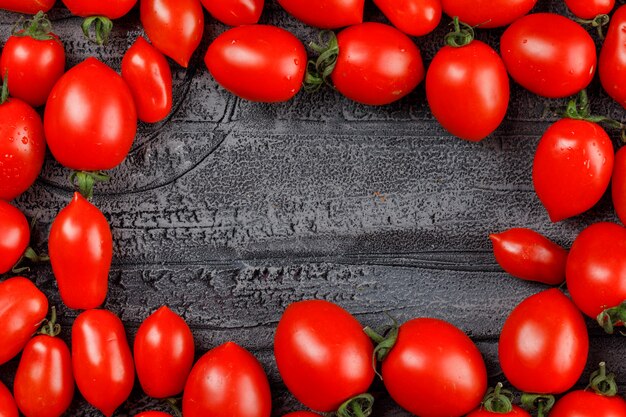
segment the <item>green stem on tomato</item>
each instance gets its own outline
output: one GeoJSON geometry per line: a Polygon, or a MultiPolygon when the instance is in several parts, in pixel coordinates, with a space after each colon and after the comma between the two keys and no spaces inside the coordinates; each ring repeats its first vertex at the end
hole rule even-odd
{"type": "Polygon", "coordinates": [[[315,92],[319,90],[322,85],[326,84],[332,87],[332,84],[329,79],[336,65],[339,52],[339,48],[337,38],[334,32],[329,30],[321,31],[318,36],[319,43],[310,42],[309,47],[319,54],[317,59],[308,61],[304,83],[304,90],[308,92],[315,92]]]}
{"type": "Polygon", "coordinates": [[[167,398],[164,400],[168,405],[176,417],[182,417],[182,413],[178,405],[180,398],[179,398],[169,397],[171,398],[167,398]]]}
{"type": "Polygon", "coordinates": [[[59,335],[61,331],[61,326],[55,321],[57,320],[56,307],[52,305],[51,310],[51,314],[50,319],[45,319],[38,333],[38,334],[42,335],[46,335],[51,337],[55,337],[59,335]]]}
{"type": "Polygon", "coordinates": [[[370,393],[366,393],[354,397],[348,400],[341,405],[337,411],[336,414],[337,417],[369,417],[372,413],[374,401],[374,397],[370,393]]]}
{"type": "Polygon", "coordinates": [[[513,404],[513,393],[508,390],[503,390],[503,383],[498,383],[495,388],[490,388],[484,398],[482,403],[485,410],[491,413],[505,414],[510,413],[513,409],[512,402],[513,404]]]}
{"type": "Polygon", "coordinates": [[[392,321],[391,325],[387,326],[378,332],[369,327],[365,327],[363,330],[373,341],[376,345],[372,357],[372,366],[378,376],[382,379],[382,375],[378,371],[377,362],[382,362],[389,354],[394,345],[396,344],[399,332],[399,326],[397,321],[394,317],[389,316],[392,321]]]}
{"type": "Polygon", "coordinates": [[[9,98],[8,77],[8,69],[7,69],[4,74],[2,86],[2,88],[0,92],[0,105],[1,105],[7,102],[9,98]]]}
{"type": "Polygon", "coordinates": [[[619,305],[607,309],[601,312],[597,317],[597,321],[600,326],[604,329],[606,333],[610,334],[614,334],[614,328],[619,325],[626,323],[626,300],[619,305]]]}
{"type": "Polygon", "coordinates": [[[594,123],[601,123],[606,125],[611,128],[620,130],[622,141],[626,142],[626,124],[616,120],[603,116],[591,115],[590,104],[586,90],[582,89],[575,99],[570,100],[567,105],[563,116],[567,118],[578,120],[582,120],[594,123]]]}
{"type": "Polygon", "coordinates": [[[537,417],[542,417],[551,410],[554,405],[556,401],[554,395],[544,394],[533,394],[523,393],[521,399],[522,407],[529,411],[536,410],[538,411],[537,417]]]}
{"type": "Polygon", "coordinates": [[[13,31],[13,36],[24,37],[30,37],[36,40],[44,41],[56,39],[52,34],[52,24],[43,11],[39,11],[32,19],[24,21],[21,25],[19,21],[13,31]]]}
{"type": "Polygon", "coordinates": [[[597,30],[598,35],[601,40],[604,40],[605,37],[603,32],[603,28],[609,24],[610,20],[609,15],[605,14],[598,14],[595,18],[591,19],[583,19],[577,18],[573,20],[582,25],[589,25],[597,30]]]}
{"type": "Polygon", "coordinates": [[[107,43],[111,32],[113,27],[113,23],[112,20],[104,16],[92,16],[86,18],[83,23],[81,27],[85,37],[99,45],[103,45],[107,43]],[[92,38],[90,32],[93,25],[94,29],[95,38],[92,38]]]}
{"type": "Polygon", "coordinates": [[[107,182],[110,180],[110,176],[102,172],[98,171],[93,172],[91,171],[74,171],[70,176],[70,181],[73,186],[77,187],[79,191],[86,199],[91,200],[93,196],[93,189],[96,183],[103,182],[107,182]]]}
{"type": "Polygon", "coordinates": [[[596,394],[608,397],[612,397],[617,395],[618,391],[617,384],[615,380],[615,374],[611,373],[607,374],[605,361],[599,364],[599,369],[593,372],[590,378],[590,382],[588,388],[591,388],[596,394]]]}
{"type": "Polygon", "coordinates": [[[458,16],[454,16],[451,24],[455,28],[450,33],[446,34],[444,38],[446,45],[453,47],[461,47],[469,45],[473,41],[475,37],[474,28],[466,23],[460,22],[458,16]]]}

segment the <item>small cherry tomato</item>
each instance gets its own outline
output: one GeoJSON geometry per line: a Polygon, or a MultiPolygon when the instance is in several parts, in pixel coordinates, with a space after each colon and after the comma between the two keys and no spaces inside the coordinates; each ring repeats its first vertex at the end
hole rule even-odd
{"type": "Polygon", "coordinates": [[[278,0],[278,2],[287,12],[306,24],[323,29],[335,29],[358,24],[363,22],[364,0],[321,0],[313,2],[302,0],[278,0]]]}
{"type": "Polygon", "coordinates": [[[247,100],[263,102],[280,102],[289,100],[300,90],[307,65],[307,57],[305,48],[297,38],[287,31],[278,27],[263,25],[251,25],[230,29],[218,37],[210,46],[205,57],[206,66],[217,82],[232,93],[247,100]]]}
{"type": "Polygon", "coordinates": [[[611,22],[605,39],[602,46],[599,59],[599,75],[602,86],[609,96],[619,103],[622,107],[626,108],[626,85],[623,81],[626,76],[626,5],[621,5],[615,12],[611,18],[611,22]]]}
{"type": "Polygon", "coordinates": [[[489,236],[493,244],[493,251],[497,262],[507,273],[524,280],[541,282],[550,285],[560,285],[565,279],[565,273],[568,251],[535,231],[523,228],[514,228],[503,232],[489,236]]]}
{"type": "Polygon", "coordinates": [[[134,343],[134,357],[137,374],[141,385],[145,393],[150,397],[159,398],[173,397],[183,391],[185,383],[193,365],[194,353],[194,340],[190,328],[183,319],[164,305],[145,320],[138,329],[134,343]]]}
{"type": "Polygon", "coordinates": [[[48,310],[48,301],[45,295],[29,280],[23,277],[14,277],[0,282],[0,322],[3,323],[2,338],[0,345],[0,365],[4,364],[17,355],[25,346],[45,318],[48,310]]]}
{"type": "Polygon", "coordinates": [[[145,31],[153,46],[185,68],[186,68],[193,53],[200,44],[204,30],[204,15],[200,0],[140,0],[140,19],[145,31]]]}
{"type": "Polygon", "coordinates": [[[626,225],[626,147],[622,147],[617,153],[615,159],[613,176],[612,177],[612,196],[616,212],[622,223],[626,225]]]}
{"type": "Polygon", "coordinates": [[[569,10],[577,17],[581,19],[593,19],[600,15],[607,15],[612,11],[615,5],[615,0],[565,0],[565,3],[569,10]]]}
{"type": "Polygon", "coordinates": [[[52,8],[56,1],[57,0],[0,0],[0,9],[21,13],[30,14],[35,14],[40,11],[47,12],[52,8]]]}
{"type": "Polygon", "coordinates": [[[201,357],[194,366],[190,374],[185,387],[183,397],[183,416],[188,417],[269,417],[271,413],[271,396],[269,384],[266,375],[258,360],[250,353],[233,342],[229,342],[211,350],[201,357]]]}
{"type": "Polygon", "coordinates": [[[373,0],[376,5],[395,27],[407,34],[414,36],[423,36],[433,31],[438,25],[441,19],[442,11],[441,0],[411,0],[400,2],[389,0],[373,0]]]}
{"type": "Polygon", "coordinates": [[[19,417],[19,413],[17,407],[9,389],[0,381],[0,417],[19,417]]]}
{"type": "Polygon", "coordinates": [[[587,360],[589,340],[585,321],[575,305],[559,289],[551,289],[531,296],[520,303],[510,314],[506,320],[500,336],[498,353],[501,367],[508,381],[520,391],[544,394],[560,394],[571,388],[579,379],[584,369],[587,360]]]}
{"type": "Polygon", "coordinates": [[[11,270],[21,258],[28,247],[30,239],[30,231],[29,224],[25,216],[20,210],[8,203],[0,199],[0,274],[3,274],[11,270]]]}
{"type": "Polygon", "coordinates": [[[441,0],[443,9],[446,14],[451,17],[457,16],[462,21],[472,26],[478,26],[484,29],[505,26],[525,15],[532,9],[538,0],[441,0]]]}
{"type": "Polygon", "coordinates": [[[172,108],[172,74],[166,58],[143,38],[139,37],[126,53],[122,61],[121,75],[128,85],[133,96],[139,120],[149,123],[154,123],[163,120],[170,112],[172,108]]]}
{"type": "Polygon", "coordinates": [[[588,32],[577,23],[563,16],[551,13],[538,13],[523,17],[513,23],[502,35],[500,46],[502,57],[508,71],[512,78],[523,87],[535,94],[551,98],[566,97],[577,93],[589,85],[595,73],[597,60],[595,44],[588,32]]]}
{"type": "Polygon", "coordinates": [[[614,151],[612,141],[602,127],[595,123],[581,120],[561,119],[549,127],[542,137],[536,151],[533,166],[533,183],[537,195],[547,210],[551,220],[555,222],[578,215],[592,208],[601,198],[608,188],[613,171],[614,159],[614,151]]]}
{"type": "Polygon", "coordinates": [[[264,0],[201,0],[203,5],[214,18],[227,25],[233,26],[250,25],[258,23],[264,7],[264,0]]]}
{"type": "Polygon", "coordinates": [[[76,319],[72,327],[72,364],[77,387],[85,399],[107,417],[111,417],[114,412],[128,397],[132,391],[134,380],[134,369],[131,351],[128,344],[124,327],[120,319],[114,314],[106,310],[89,310],[80,314],[76,319]]]}

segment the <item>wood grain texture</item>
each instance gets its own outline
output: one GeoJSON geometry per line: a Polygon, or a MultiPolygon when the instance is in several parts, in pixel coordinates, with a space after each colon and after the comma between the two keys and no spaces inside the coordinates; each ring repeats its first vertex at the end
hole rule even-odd
{"type": "MultiPolygon", "coordinates": [[[[517,280],[500,271],[492,256],[487,234],[520,225],[533,228],[568,246],[582,228],[599,220],[617,221],[608,196],[586,215],[553,225],[534,193],[530,176],[534,151],[542,131],[556,118],[546,110],[565,102],[538,98],[513,84],[511,105],[504,124],[489,139],[474,145],[449,136],[435,121],[427,108],[423,84],[401,101],[379,109],[358,105],[327,89],[314,97],[301,92],[288,104],[267,105],[240,101],[215,84],[201,60],[209,44],[226,27],[207,18],[205,37],[187,71],[171,63],[174,77],[174,110],[166,121],[153,125],[141,124],[130,156],[112,173],[112,182],[97,187],[94,201],[111,223],[114,237],[114,261],[106,307],[121,316],[132,340],[141,321],[164,303],[183,316],[194,330],[198,355],[223,342],[233,339],[256,354],[269,374],[274,396],[274,416],[300,408],[281,383],[272,354],[272,334],[284,308],[293,301],[320,297],[338,303],[356,315],[364,325],[383,325],[386,311],[402,321],[421,316],[443,317],[469,333],[483,352],[494,384],[500,379],[496,343],[505,317],[518,302],[546,287],[517,280]]],[[[108,46],[96,47],[82,38],[79,21],[59,5],[49,13],[68,51],[68,67],[94,55],[118,70],[125,51],[142,32],[136,9],[117,23],[108,46]]],[[[67,172],[48,155],[42,175],[33,188],[14,202],[30,216],[39,216],[34,240],[44,250],[49,227],[56,214],[72,197],[67,172]]],[[[584,380],[597,362],[607,360],[626,384],[625,347],[620,337],[606,337],[589,321],[592,350],[584,380]]],[[[61,312],[65,340],[69,342],[69,328],[77,313],[62,307],[50,267],[36,267],[30,274],[61,312]]],[[[285,27],[306,43],[315,39],[317,33],[288,16],[273,0],[269,0],[261,22],[285,27]]],[[[623,119],[623,109],[606,97],[596,79],[590,88],[594,111],[623,119]]],[[[143,395],[137,383],[131,399],[115,415],[133,415],[150,407],[167,408],[143,395]]],[[[427,63],[438,51],[448,20],[433,34],[416,40],[427,63]]],[[[392,404],[379,382],[373,387],[379,398],[374,415],[392,417],[409,415],[392,404]]],[[[19,15],[0,11],[0,37],[4,43],[19,15]]],[[[68,416],[99,415],[77,395],[68,416]]],[[[542,0],[535,10],[566,12],[560,0],[542,0]]],[[[497,48],[501,30],[478,32],[478,38],[497,48]]],[[[0,379],[10,384],[17,365],[16,359],[0,368],[0,379]]],[[[385,20],[368,2],[366,20],[385,20]]]]}

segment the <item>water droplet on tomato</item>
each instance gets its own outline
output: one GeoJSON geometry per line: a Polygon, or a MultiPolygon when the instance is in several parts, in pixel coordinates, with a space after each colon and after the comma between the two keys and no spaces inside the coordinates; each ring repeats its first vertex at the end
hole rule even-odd
{"type": "Polygon", "coordinates": [[[27,143],[28,145],[29,140],[30,139],[26,136],[24,136],[21,141],[22,143],[26,145],[27,143]]]}
{"type": "Polygon", "coordinates": [[[299,61],[296,57],[296,59],[294,59],[294,63],[295,65],[299,65],[299,61]]]}
{"type": "Polygon", "coordinates": [[[14,138],[12,137],[10,137],[8,138],[9,142],[13,142],[14,140],[14,138]]]}
{"type": "Polygon", "coordinates": [[[527,44],[528,40],[526,39],[525,38],[522,42],[523,44],[527,44]]]}

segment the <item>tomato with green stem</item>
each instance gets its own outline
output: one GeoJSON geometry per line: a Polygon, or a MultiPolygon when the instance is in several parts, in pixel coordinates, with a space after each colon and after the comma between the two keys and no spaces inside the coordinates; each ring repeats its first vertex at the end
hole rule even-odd
{"type": "Polygon", "coordinates": [[[19,417],[18,409],[13,398],[9,389],[0,381],[0,416],[5,417],[19,417]]]}
{"type": "Polygon", "coordinates": [[[30,14],[34,15],[41,11],[45,13],[49,11],[55,4],[56,0],[0,0],[0,9],[21,13],[30,14]]]}
{"type": "Polygon", "coordinates": [[[514,395],[511,391],[503,389],[503,383],[498,383],[495,388],[490,388],[487,393],[480,407],[477,409],[469,413],[466,417],[495,417],[499,416],[504,417],[532,417],[529,413],[523,409],[513,404],[514,395]]]}
{"type": "Polygon", "coordinates": [[[411,0],[399,2],[391,0],[374,0],[375,4],[393,25],[400,30],[405,33],[412,36],[423,36],[430,33],[439,25],[442,15],[442,8],[440,0],[411,0]]]}
{"type": "Polygon", "coordinates": [[[612,177],[612,197],[616,212],[622,223],[626,225],[626,146],[620,149],[617,153],[615,159],[613,176],[612,177]]]}
{"type": "Polygon", "coordinates": [[[626,75],[626,5],[621,5],[612,16],[608,31],[600,52],[598,69],[601,85],[609,96],[619,103],[622,107],[626,108],[626,86],[623,82],[626,75]]]}
{"type": "Polygon", "coordinates": [[[112,30],[113,24],[112,20],[122,17],[128,13],[138,1],[136,0],[118,0],[112,1],[90,0],[62,0],[65,5],[73,15],[86,18],[82,25],[83,32],[87,38],[90,38],[89,32],[92,25],[95,25],[95,42],[100,45],[106,43],[112,30]]]}
{"type": "Polygon", "coordinates": [[[446,14],[451,17],[458,16],[460,20],[472,26],[477,26],[485,29],[505,26],[525,15],[535,6],[538,0],[441,0],[443,9],[446,14]]]}
{"type": "Polygon", "coordinates": [[[0,200],[0,274],[3,274],[11,270],[20,260],[25,253],[29,245],[30,239],[30,229],[27,219],[21,211],[7,202],[0,200]]]}
{"type": "Polygon", "coordinates": [[[613,9],[615,5],[615,0],[565,0],[565,3],[569,10],[578,18],[577,21],[582,24],[591,26],[596,28],[600,39],[604,39],[603,27],[609,24],[610,19],[609,14],[613,9]]]}
{"type": "Polygon", "coordinates": [[[348,26],[359,24],[363,22],[364,0],[321,0],[313,2],[302,0],[278,0],[278,3],[291,15],[308,25],[323,29],[336,29],[348,26]]]}
{"type": "Polygon", "coordinates": [[[264,0],[201,0],[202,4],[213,17],[219,21],[227,25],[232,26],[250,25],[258,23],[264,7],[264,0]]]}

